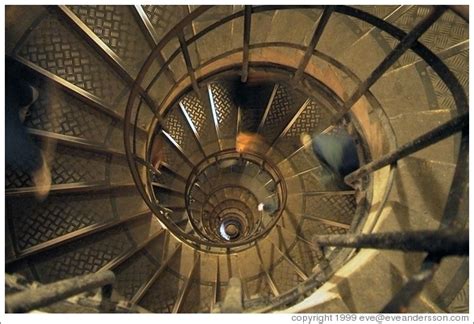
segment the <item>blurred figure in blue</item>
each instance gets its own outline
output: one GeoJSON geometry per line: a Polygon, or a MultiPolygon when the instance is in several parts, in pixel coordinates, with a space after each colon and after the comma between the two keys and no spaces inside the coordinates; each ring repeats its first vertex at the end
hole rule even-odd
{"type": "Polygon", "coordinates": [[[36,193],[36,197],[41,200],[45,198],[49,191],[51,186],[51,175],[45,159],[41,150],[31,139],[23,125],[25,119],[29,112],[30,107],[37,101],[39,94],[35,88],[17,77],[12,73],[8,73],[7,67],[5,94],[5,158],[6,164],[10,167],[30,174],[35,185],[36,193]]]}
{"type": "Polygon", "coordinates": [[[340,128],[335,132],[317,135],[312,137],[311,142],[312,150],[315,155],[323,167],[323,173],[321,181],[326,188],[331,189],[349,190],[353,189],[344,182],[344,177],[351,173],[359,168],[360,164],[357,152],[356,144],[350,134],[344,128],[340,128]]]}

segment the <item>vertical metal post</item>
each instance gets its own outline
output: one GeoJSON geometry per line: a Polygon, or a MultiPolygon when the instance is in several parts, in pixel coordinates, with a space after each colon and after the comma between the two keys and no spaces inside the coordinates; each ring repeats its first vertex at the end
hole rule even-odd
{"type": "Polygon", "coordinates": [[[375,69],[367,79],[361,83],[351,96],[345,103],[343,108],[333,119],[332,124],[337,124],[352,107],[368,90],[405,52],[415,44],[420,36],[429,29],[446,10],[446,6],[435,6],[431,13],[415,26],[397,45],[384,59],[375,69]]]}
{"type": "Polygon", "coordinates": [[[178,38],[180,45],[180,46],[185,62],[189,77],[190,77],[193,89],[198,97],[199,98],[201,98],[201,96],[198,84],[195,75],[194,69],[193,69],[191,60],[187,44],[185,38],[184,33],[182,30],[178,32],[178,38]]]}
{"type": "Polygon", "coordinates": [[[303,58],[301,60],[297,70],[293,78],[293,82],[298,83],[301,79],[303,75],[305,69],[308,64],[318,43],[327,24],[332,13],[334,9],[333,6],[326,6],[320,18],[309,45],[308,46],[303,58]]]}
{"type": "Polygon", "coordinates": [[[246,83],[248,78],[249,60],[249,47],[250,39],[251,23],[252,5],[246,5],[244,9],[244,22],[243,45],[243,50],[242,69],[241,82],[246,83]]]}

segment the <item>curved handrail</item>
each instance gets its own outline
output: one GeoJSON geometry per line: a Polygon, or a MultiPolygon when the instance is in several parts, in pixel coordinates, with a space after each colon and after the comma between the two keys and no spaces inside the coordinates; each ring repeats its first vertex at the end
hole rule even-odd
{"type": "MultiPolygon", "coordinates": [[[[127,123],[130,119],[135,99],[139,94],[139,88],[150,66],[164,47],[174,37],[186,26],[192,23],[192,21],[207,11],[211,7],[200,7],[183,19],[173,28],[169,31],[151,52],[137,76],[132,88],[126,109],[124,131],[125,149],[132,175],[140,193],[149,206],[154,204],[146,197],[146,193],[140,184],[142,184],[140,176],[131,153],[130,142],[130,127],[127,123]]],[[[443,61],[424,45],[418,41],[410,48],[427,63],[447,86],[453,97],[458,111],[467,111],[468,105],[466,96],[459,82],[443,61]]],[[[346,6],[335,6],[335,12],[347,15],[359,19],[376,27],[393,37],[400,40],[407,35],[407,33],[385,21],[361,10],[346,6]]],[[[228,16],[209,26],[186,41],[187,46],[195,42],[209,32],[227,22],[244,15],[244,9],[238,12],[228,16]]],[[[310,9],[321,8],[324,6],[288,6],[276,5],[274,6],[256,6],[252,7],[252,13],[264,12],[268,11],[294,9],[310,9]]],[[[148,85],[147,89],[152,86],[163,72],[176,57],[180,54],[181,50],[177,49],[157,73],[157,77],[148,85]]],[[[152,210],[162,214],[165,212],[158,206],[153,206],[152,210]]],[[[389,177],[392,179],[395,169],[392,164],[389,177]]],[[[385,202],[390,191],[384,193],[382,201],[385,202]]],[[[207,62],[205,62],[196,67],[197,70],[205,66],[207,62]]],[[[165,222],[165,228],[172,227],[172,225],[165,222]]],[[[189,77],[189,73],[182,78],[182,81],[189,77]]],[[[163,111],[161,105],[166,101],[162,100],[159,111],[163,111]]],[[[160,115],[157,118],[159,122],[160,115]]],[[[376,214],[380,214],[378,210],[376,214]]]]}

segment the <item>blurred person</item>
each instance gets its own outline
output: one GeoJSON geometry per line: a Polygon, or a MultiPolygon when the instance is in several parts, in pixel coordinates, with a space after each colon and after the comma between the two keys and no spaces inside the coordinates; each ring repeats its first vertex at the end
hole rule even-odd
{"type": "Polygon", "coordinates": [[[237,134],[236,143],[236,148],[237,152],[241,153],[248,152],[256,152],[261,151],[264,146],[266,145],[264,140],[262,136],[257,133],[245,132],[240,132],[237,134]]]}
{"type": "Polygon", "coordinates": [[[358,169],[360,165],[359,159],[355,142],[349,133],[345,129],[341,129],[336,133],[321,133],[312,137],[308,134],[304,134],[301,138],[304,146],[310,147],[323,168],[323,173],[321,179],[322,184],[329,189],[348,190],[352,188],[344,182],[344,177],[358,169]]]}
{"type": "Polygon", "coordinates": [[[32,140],[28,134],[23,124],[29,112],[30,107],[36,102],[39,96],[38,90],[9,72],[7,67],[5,94],[5,154],[6,164],[11,167],[30,174],[35,187],[35,195],[40,200],[45,199],[51,188],[51,175],[46,158],[42,151],[32,140]]]}

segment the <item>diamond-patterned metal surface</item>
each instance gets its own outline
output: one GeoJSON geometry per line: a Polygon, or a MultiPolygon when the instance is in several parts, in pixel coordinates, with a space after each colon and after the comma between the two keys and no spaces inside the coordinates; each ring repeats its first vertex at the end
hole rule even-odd
{"type": "Polygon", "coordinates": [[[41,87],[39,90],[40,95],[38,101],[30,107],[30,115],[25,118],[25,126],[50,132],[83,138],[98,142],[104,142],[111,123],[111,118],[91,108],[72,96],[62,92],[56,91],[51,92],[47,87],[41,87]]]}
{"type": "MultiPolygon", "coordinates": [[[[84,182],[100,181],[105,179],[106,160],[106,156],[100,154],[69,148],[62,146],[58,146],[51,167],[52,184],[58,184],[84,182]]],[[[18,169],[7,167],[5,177],[5,184],[6,188],[11,188],[30,187],[34,185],[30,175],[18,169]]]]}
{"type": "Polygon", "coordinates": [[[159,38],[161,38],[174,26],[183,18],[188,14],[188,10],[187,6],[178,5],[174,6],[166,5],[144,5],[143,8],[149,19],[151,23],[152,23],[159,38]]]}
{"type": "Polygon", "coordinates": [[[321,119],[323,116],[323,109],[318,103],[313,100],[311,100],[288,131],[285,136],[288,137],[295,137],[299,138],[302,133],[307,133],[311,134],[320,128],[321,119]]]}
{"type": "MultiPolygon", "coordinates": [[[[435,53],[459,43],[469,38],[467,25],[462,19],[448,9],[418,40],[435,53]]],[[[411,31],[419,21],[428,15],[430,11],[430,6],[415,6],[399,17],[393,24],[407,32],[411,31]]],[[[414,62],[420,59],[414,52],[408,50],[397,62],[394,67],[404,66],[414,62]]],[[[398,41],[384,33],[382,33],[383,38],[385,39],[391,48],[395,47],[398,41]]]]}
{"type": "MultiPolygon", "coordinates": [[[[306,244],[300,241],[296,241],[298,242],[294,246],[289,253],[290,258],[308,275],[310,275],[313,268],[318,262],[318,257],[315,251],[306,244]]],[[[310,238],[310,236],[306,236],[305,231],[300,235],[306,238],[310,238]]]]}
{"type": "Polygon", "coordinates": [[[344,234],[348,233],[346,229],[330,225],[328,225],[318,221],[309,220],[305,220],[305,221],[302,228],[302,232],[305,237],[310,238],[314,235],[339,234],[344,234]]]}
{"type": "Polygon", "coordinates": [[[273,140],[287,124],[304,102],[305,98],[296,95],[296,93],[284,85],[280,84],[278,88],[263,127],[262,133],[267,140],[273,140]]]}
{"type": "Polygon", "coordinates": [[[181,101],[186,111],[190,117],[195,127],[197,132],[201,135],[205,135],[206,131],[212,124],[211,120],[210,111],[205,110],[205,109],[198,97],[194,93],[190,93],[183,97],[181,101]]]}
{"type": "Polygon", "coordinates": [[[313,216],[330,220],[346,224],[350,224],[356,209],[356,203],[354,195],[322,195],[320,196],[307,196],[305,199],[305,209],[307,214],[313,216]]]}
{"type": "Polygon", "coordinates": [[[194,135],[189,125],[185,119],[179,107],[175,106],[167,115],[164,120],[164,124],[167,130],[171,136],[178,144],[183,150],[185,154],[189,156],[199,151],[199,148],[194,138],[194,135]]]}
{"type": "Polygon", "coordinates": [[[138,290],[153,274],[158,269],[156,264],[152,262],[145,252],[141,251],[133,256],[128,260],[117,268],[114,272],[116,276],[116,280],[114,284],[114,287],[121,295],[130,300],[138,290]]]}
{"type": "MultiPolygon", "coordinates": [[[[467,50],[445,60],[445,62],[448,67],[454,74],[457,78],[467,95],[469,94],[469,54],[467,50]]],[[[457,108],[456,107],[453,96],[446,85],[439,77],[431,68],[426,68],[433,87],[438,103],[438,108],[449,109],[453,110],[457,108]]]]}
{"type": "MultiPolygon", "coordinates": [[[[210,308],[211,300],[213,297],[213,286],[203,285],[199,284],[199,280],[194,280],[191,285],[187,296],[183,303],[180,313],[210,313],[210,308]]],[[[196,279],[200,275],[196,272],[196,279]]]]}
{"type": "Polygon", "coordinates": [[[234,103],[234,98],[232,98],[231,90],[229,88],[230,86],[226,84],[217,83],[213,83],[210,85],[216,110],[217,120],[219,127],[219,133],[222,138],[230,138],[235,137],[236,130],[237,116],[237,108],[234,103]]]}
{"type": "Polygon", "coordinates": [[[19,55],[73,84],[103,99],[113,106],[121,92],[125,89],[125,85],[120,79],[94,51],[92,48],[88,47],[87,43],[78,36],[54,14],[50,14],[42,20],[29,36],[27,40],[20,50],[19,55]]]}
{"type": "Polygon", "coordinates": [[[140,305],[150,311],[158,313],[171,313],[179,292],[180,284],[181,279],[169,271],[165,271],[163,274],[148,291],[143,298],[140,303],[140,305]]]}
{"type": "Polygon", "coordinates": [[[274,267],[271,272],[272,277],[280,291],[281,294],[293,288],[303,280],[296,274],[294,266],[293,268],[286,260],[283,260],[274,267]]]}
{"type": "Polygon", "coordinates": [[[18,199],[12,198],[6,200],[6,213],[11,220],[15,233],[17,247],[21,250],[72,232],[84,227],[90,225],[114,218],[109,195],[95,195],[92,197],[88,195],[74,195],[63,197],[52,196],[42,203],[33,198],[18,199]]]}
{"type": "MultiPolygon", "coordinates": [[[[159,140],[161,149],[160,148],[160,153],[159,153],[162,158],[163,161],[170,165],[173,169],[174,170],[179,170],[183,165],[185,162],[181,156],[180,156],[176,150],[167,140],[163,138],[163,134],[159,140]]],[[[183,174],[182,174],[180,175],[187,176],[183,174]]]]}
{"type": "MultiPolygon", "coordinates": [[[[383,19],[389,14],[393,12],[399,6],[391,5],[355,5],[357,6],[352,6],[375,16],[381,19],[383,19]]],[[[358,19],[350,17],[347,17],[355,24],[356,24],[362,34],[366,32],[373,27],[373,26],[358,19]]]]}
{"type": "Polygon", "coordinates": [[[144,36],[142,31],[136,21],[131,6],[111,5],[75,5],[69,7],[86,25],[130,67],[132,67],[136,74],[151,50],[144,36]]]}
{"type": "Polygon", "coordinates": [[[32,262],[40,278],[40,282],[47,283],[67,278],[97,271],[111,260],[132,247],[133,244],[126,234],[123,226],[119,226],[111,229],[103,233],[98,233],[80,240],[61,246],[53,250],[45,252],[39,256],[32,258],[32,262]]]}

